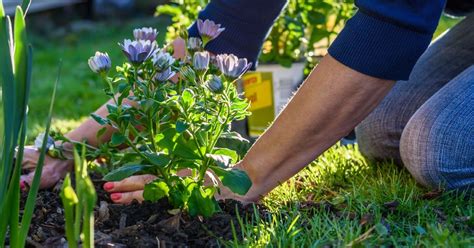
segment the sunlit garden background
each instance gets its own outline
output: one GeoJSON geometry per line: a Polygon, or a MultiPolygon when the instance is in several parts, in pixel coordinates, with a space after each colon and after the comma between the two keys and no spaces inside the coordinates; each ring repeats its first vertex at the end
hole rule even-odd
{"type": "MultiPolygon", "coordinates": [[[[243,219],[234,226],[242,231],[244,237],[237,237],[233,240],[222,240],[222,245],[262,247],[314,247],[365,246],[474,247],[474,198],[465,193],[431,191],[418,186],[407,171],[389,162],[374,162],[363,159],[356,146],[335,146],[290,181],[283,184],[263,200],[267,215],[265,219],[258,217],[243,219]]],[[[159,43],[164,44],[167,28],[173,21],[165,15],[154,17],[151,10],[139,17],[115,18],[97,18],[86,20],[74,20],[46,30],[31,30],[34,54],[33,80],[29,108],[29,141],[43,130],[59,60],[62,60],[63,66],[55,104],[53,128],[64,133],[76,127],[107,99],[102,90],[102,82],[89,69],[87,60],[97,50],[107,52],[113,61],[121,61],[123,56],[116,44],[129,35],[135,27],[150,26],[160,30],[159,43]]],[[[436,35],[440,34],[460,20],[443,17],[436,35]]]]}

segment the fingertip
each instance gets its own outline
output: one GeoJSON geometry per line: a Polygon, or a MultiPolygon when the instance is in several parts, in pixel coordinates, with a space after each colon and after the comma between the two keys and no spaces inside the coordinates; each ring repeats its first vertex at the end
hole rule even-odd
{"type": "Polygon", "coordinates": [[[111,191],[114,187],[114,183],[112,182],[108,182],[103,185],[104,190],[109,191],[111,191]]]}
{"type": "Polygon", "coordinates": [[[24,181],[20,181],[20,188],[21,190],[25,190],[26,186],[26,185],[24,181]]]}
{"type": "Polygon", "coordinates": [[[111,197],[112,201],[116,202],[120,200],[122,197],[122,193],[112,193],[110,197],[111,197]]]}

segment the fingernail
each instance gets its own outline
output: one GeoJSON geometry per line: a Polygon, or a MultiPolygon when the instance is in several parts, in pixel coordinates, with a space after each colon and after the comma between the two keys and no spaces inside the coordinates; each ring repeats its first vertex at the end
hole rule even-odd
{"type": "Polygon", "coordinates": [[[103,188],[107,191],[108,191],[114,188],[114,183],[112,182],[108,182],[104,184],[103,188]]]}
{"type": "Polygon", "coordinates": [[[20,189],[23,190],[24,190],[26,186],[24,181],[20,181],[20,189]]]}
{"type": "Polygon", "coordinates": [[[114,193],[112,194],[111,195],[111,199],[114,201],[120,200],[122,196],[122,193],[114,193]]]}

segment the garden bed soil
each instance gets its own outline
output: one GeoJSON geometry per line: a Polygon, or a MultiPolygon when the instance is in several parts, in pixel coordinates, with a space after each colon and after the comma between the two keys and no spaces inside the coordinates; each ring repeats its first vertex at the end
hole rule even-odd
{"type": "MultiPolygon", "coordinates": [[[[245,206],[235,201],[222,201],[218,204],[223,210],[210,218],[192,217],[184,213],[173,213],[171,206],[164,200],[154,203],[147,202],[140,204],[135,202],[129,205],[114,204],[102,188],[102,182],[95,182],[98,200],[95,210],[95,247],[219,247],[219,240],[234,240],[232,225],[234,225],[237,238],[241,239],[238,217],[244,217],[255,214],[255,208],[259,214],[263,216],[265,211],[259,205],[249,205],[245,206]]],[[[64,230],[64,213],[59,195],[61,185],[57,185],[54,189],[39,191],[36,206],[27,242],[27,247],[67,247],[64,230]]],[[[26,199],[27,193],[23,191],[22,200],[26,199]]]]}

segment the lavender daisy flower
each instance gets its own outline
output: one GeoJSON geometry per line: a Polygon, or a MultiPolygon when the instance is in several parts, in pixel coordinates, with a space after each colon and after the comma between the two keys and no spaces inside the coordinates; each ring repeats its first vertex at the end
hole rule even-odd
{"type": "Polygon", "coordinates": [[[214,39],[220,35],[225,29],[226,28],[221,28],[221,24],[217,24],[213,21],[207,19],[204,21],[198,18],[197,23],[197,27],[200,35],[202,39],[204,47],[209,41],[210,41],[214,39]]]}
{"type": "Polygon", "coordinates": [[[192,51],[198,51],[202,49],[202,40],[200,38],[196,37],[189,37],[187,45],[189,50],[192,51]]]}
{"type": "Polygon", "coordinates": [[[137,65],[138,65],[149,59],[157,50],[157,43],[154,41],[152,42],[148,40],[142,40],[132,41],[128,39],[127,39],[125,40],[124,40],[123,44],[118,43],[122,48],[122,50],[125,55],[132,64],[137,65]]]}
{"type": "Polygon", "coordinates": [[[220,93],[222,92],[224,88],[223,83],[220,77],[215,75],[212,75],[208,81],[207,83],[208,87],[212,92],[216,93],[220,93]]]}
{"type": "Polygon", "coordinates": [[[159,72],[155,75],[154,79],[159,82],[164,82],[168,80],[173,77],[176,73],[171,70],[171,67],[166,68],[163,72],[159,72]]]}
{"type": "Polygon", "coordinates": [[[205,71],[208,69],[210,60],[210,54],[206,51],[202,52],[196,52],[193,57],[193,65],[195,70],[200,71],[205,71]]]}
{"type": "Polygon", "coordinates": [[[158,71],[163,71],[170,67],[175,61],[175,59],[169,53],[161,51],[159,51],[153,55],[152,60],[154,65],[158,71]]]}
{"type": "Polygon", "coordinates": [[[98,73],[106,73],[110,70],[111,66],[111,61],[109,55],[106,53],[96,52],[94,56],[90,57],[88,61],[89,66],[93,72],[98,73]]]}
{"type": "Polygon", "coordinates": [[[217,66],[224,75],[228,80],[233,81],[238,78],[243,74],[251,67],[252,63],[248,63],[247,59],[245,58],[240,58],[240,59],[236,56],[232,54],[228,55],[229,54],[221,54],[216,56],[216,60],[217,66]]]}
{"type": "Polygon", "coordinates": [[[145,27],[138,29],[134,29],[133,34],[135,39],[138,40],[148,40],[152,42],[155,41],[158,34],[158,32],[157,30],[150,27],[145,27]]]}

